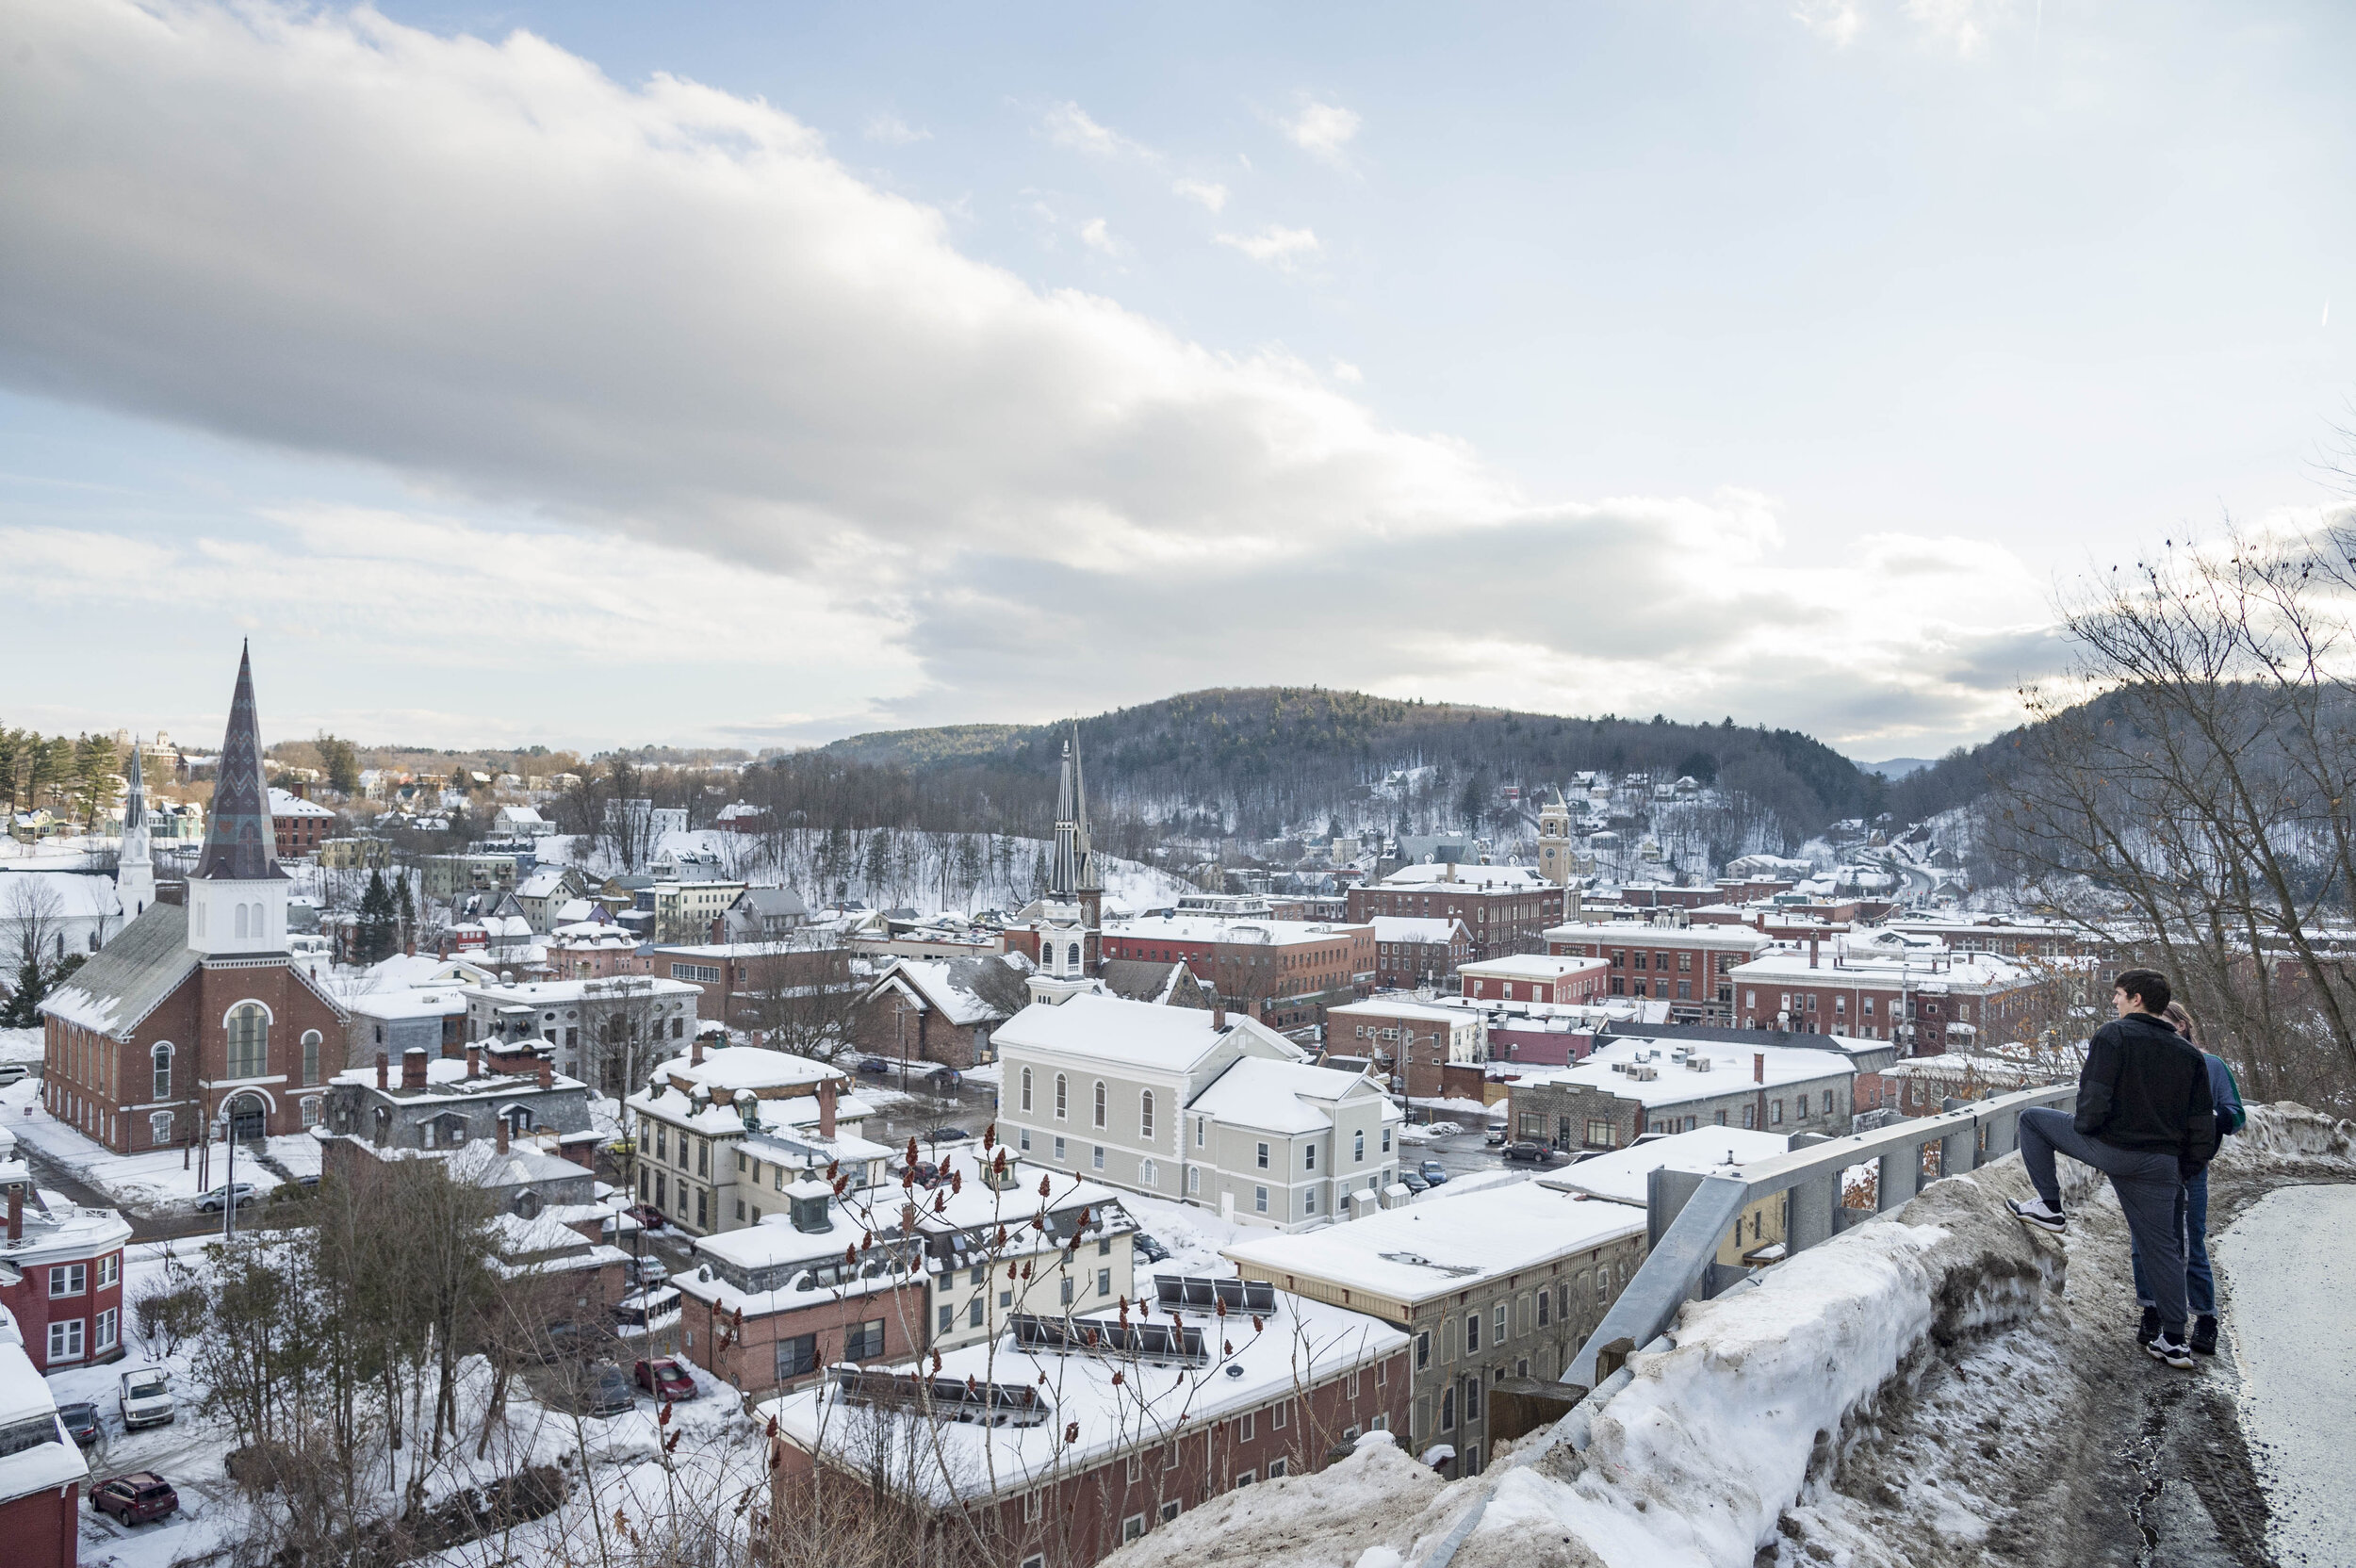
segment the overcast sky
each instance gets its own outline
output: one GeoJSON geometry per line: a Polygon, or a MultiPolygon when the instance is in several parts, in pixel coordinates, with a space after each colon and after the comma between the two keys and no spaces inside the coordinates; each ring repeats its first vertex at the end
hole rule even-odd
{"type": "Polygon", "coordinates": [[[1219,684],[1317,683],[1497,705],[1799,726],[1864,759],[1932,754],[2010,723],[2016,682],[2052,669],[2053,582],[2220,517],[2309,519],[2332,498],[2315,465],[2356,394],[2356,7],[2121,0],[1667,0],[1567,7],[385,6],[379,10],[15,0],[0,10],[0,723],[212,733],[225,710],[238,636],[252,635],[266,732],[431,743],[785,743],[911,723],[1048,719],[1219,684]]]}

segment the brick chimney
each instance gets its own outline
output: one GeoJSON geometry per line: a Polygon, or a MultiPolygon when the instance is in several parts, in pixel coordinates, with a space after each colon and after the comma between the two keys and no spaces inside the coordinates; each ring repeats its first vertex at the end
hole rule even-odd
{"type": "Polygon", "coordinates": [[[1819,966],[1820,935],[1812,931],[1809,938],[1809,968],[1815,971],[1819,966]]]}
{"type": "Polygon", "coordinates": [[[23,1188],[21,1184],[11,1184],[8,1189],[7,1239],[12,1242],[21,1240],[23,1233],[23,1210],[24,1204],[23,1188]]]}
{"type": "Polygon", "coordinates": [[[428,1084],[428,1053],[421,1047],[410,1047],[402,1053],[401,1083],[404,1089],[424,1089],[428,1084]]]}
{"type": "Polygon", "coordinates": [[[477,1079],[481,1074],[481,1047],[479,1042],[471,1042],[466,1045],[465,1053],[466,1066],[466,1076],[468,1081],[477,1079]]]}
{"type": "Polygon", "coordinates": [[[704,1059],[704,1037],[699,1034],[693,1041],[691,1047],[691,1065],[700,1066],[704,1059]]]}
{"type": "Polygon", "coordinates": [[[403,952],[405,956],[412,957],[416,956],[417,945],[413,935],[403,943],[403,952]]]}
{"type": "Polygon", "coordinates": [[[553,1071],[552,1063],[545,1058],[537,1058],[536,1063],[536,1078],[538,1086],[544,1090],[553,1088],[553,1071]]]}
{"type": "Polygon", "coordinates": [[[822,1136],[831,1138],[836,1135],[837,1092],[835,1079],[828,1078],[821,1081],[817,1093],[819,1107],[819,1130],[822,1136]]]}
{"type": "Polygon", "coordinates": [[[499,1116],[495,1119],[495,1145],[497,1152],[502,1156],[510,1152],[510,1126],[506,1116],[499,1116]]]}
{"type": "Polygon", "coordinates": [[[1754,1053],[1754,1083],[1764,1084],[1765,1056],[1763,1052],[1754,1053]]]}
{"type": "Polygon", "coordinates": [[[376,1058],[376,1086],[381,1090],[388,1087],[389,1068],[388,1057],[384,1052],[378,1052],[376,1058]]]}
{"type": "Polygon", "coordinates": [[[1212,1007],[1212,1021],[1215,1033],[1222,1031],[1227,1027],[1224,1004],[1215,1001],[1212,1007]]]}

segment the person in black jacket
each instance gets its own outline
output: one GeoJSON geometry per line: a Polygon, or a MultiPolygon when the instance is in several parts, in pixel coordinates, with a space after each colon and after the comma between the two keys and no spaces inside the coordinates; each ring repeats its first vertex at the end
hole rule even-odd
{"type": "Polygon", "coordinates": [[[2186,1336],[2187,1306],[2182,1226],[2184,1184],[2217,1152],[2218,1137],[2205,1058],[2163,1016],[2172,996],[2168,981],[2155,971],[2133,969],[2118,976],[2113,995],[2118,1018],[2094,1035],[2081,1077],[2074,1116],[2038,1107],[2021,1113],[2021,1153],[2037,1198],[2007,1206],[2025,1224],[2059,1233],[2065,1227],[2053,1158],[2057,1151],[2102,1170],[2110,1178],[2151,1285],[2161,1331],[2144,1347],[2154,1357],[2184,1370],[2196,1364],[2186,1336]]]}

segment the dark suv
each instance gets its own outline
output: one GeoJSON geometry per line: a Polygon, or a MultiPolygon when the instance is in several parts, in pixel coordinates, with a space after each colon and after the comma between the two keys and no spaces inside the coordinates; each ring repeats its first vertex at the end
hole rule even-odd
{"type": "Polygon", "coordinates": [[[1508,1144],[1501,1152],[1507,1160],[1535,1163],[1543,1166],[1554,1164],[1558,1156],[1550,1145],[1541,1142],[1525,1140],[1508,1144]]]}
{"type": "Polygon", "coordinates": [[[179,1510],[175,1490],[155,1472],[140,1472],[119,1477],[97,1485],[90,1494],[92,1510],[112,1515],[126,1525],[140,1525],[167,1517],[179,1510]]]}

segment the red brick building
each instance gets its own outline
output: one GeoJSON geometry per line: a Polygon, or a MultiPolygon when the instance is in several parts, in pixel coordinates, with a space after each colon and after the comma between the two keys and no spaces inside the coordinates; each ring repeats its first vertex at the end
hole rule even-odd
{"type": "Polygon", "coordinates": [[[1882,930],[1846,934],[1832,940],[1777,946],[1732,971],[1738,1027],[1842,1035],[1899,1042],[1904,1056],[1972,1049],[1984,1036],[2001,1041],[2008,1025],[2046,1001],[2057,979],[2043,972],[1994,955],[1957,953],[1929,939],[1882,930]]]}
{"type": "Polygon", "coordinates": [[[1486,1052],[1484,1031],[1479,1016],[1473,1011],[1439,1006],[1408,994],[1389,994],[1329,1009],[1326,1021],[1326,1049],[1333,1055],[1372,1058],[1383,1064],[1383,1075],[1404,1078],[1404,1093],[1416,1098],[1447,1097],[1446,1070],[1453,1064],[1476,1071],[1486,1052]]]}
{"type": "Polygon", "coordinates": [[[1609,962],[1601,957],[1530,954],[1467,964],[1459,971],[1463,995],[1470,999],[1513,1001],[1551,1004],[1581,1004],[1603,995],[1609,962]]]}
{"type": "Polygon", "coordinates": [[[9,1568],[74,1568],[78,1560],[78,1497],[90,1471],[79,1449],[61,1431],[55,1396],[22,1347],[0,1343],[0,1538],[9,1568]]]}
{"type": "Polygon", "coordinates": [[[1374,988],[1377,966],[1371,923],[1333,924],[1268,920],[1230,921],[1212,916],[1170,915],[1150,917],[1105,928],[1100,940],[1103,958],[1185,963],[1229,1010],[1248,1011],[1271,1028],[1289,1029],[1317,1022],[1325,1009],[1361,998],[1374,988]]]}
{"type": "Polygon", "coordinates": [[[1604,958],[1609,964],[1605,995],[1647,997],[1671,1001],[1671,1022],[1731,1025],[1735,1013],[1731,971],[1773,946],[1770,937],[1743,926],[1627,922],[1574,923],[1550,928],[1546,935],[1548,953],[1604,958]]]}
{"type": "Polygon", "coordinates": [[[0,1184],[7,1186],[7,1247],[0,1258],[0,1305],[13,1318],[34,1367],[44,1374],[73,1365],[117,1361],[125,1354],[122,1274],[123,1251],[132,1227],[115,1210],[73,1206],[46,1207],[35,1188],[27,1167],[13,1158],[13,1140],[0,1130],[0,1184]]]}
{"type": "Polygon", "coordinates": [[[316,856],[322,842],[337,834],[338,819],[334,812],[307,799],[307,786],[299,784],[289,791],[272,787],[267,794],[277,859],[284,860],[316,856]]]}
{"type": "Polygon", "coordinates": [[[219,1123],[241,1139],[297,1133],[317,1123],[328,1081],[345,1066],[347,1017],[309,969],[289,959],[286,936],[287,879],[275,859],[276,839],[264,790],[250,665],[241,661],[206,836],[197,869],[188,883],[159,890],[158,901],[120,931],[98,954],[41,1004],[45,1024],[43,1103],[51,1114],[119,1153],[208,1140],[219,1123]]]}
{"type": "Polygon", "coordinates": [[[1459,967],[1472,958],[1471,934],[1461,920],[1445,917],[1426,918],[1384,915],[1373,917],[1377,988],[1385,989],[1448,986],[1459,967]]]}
{"type": "Polygon", "coordinates": [[[1469,956],[1476,960],[1545,950],[1544,931],[1566,918],[1568,890],[1546,883],[1533,867],[1434,864],[1406,867],[1380,883],[1350,889],[1348,896],[1349,919],[1365,923],[1378,916],[1456,919],[1467,927],[1469,956]]]}

